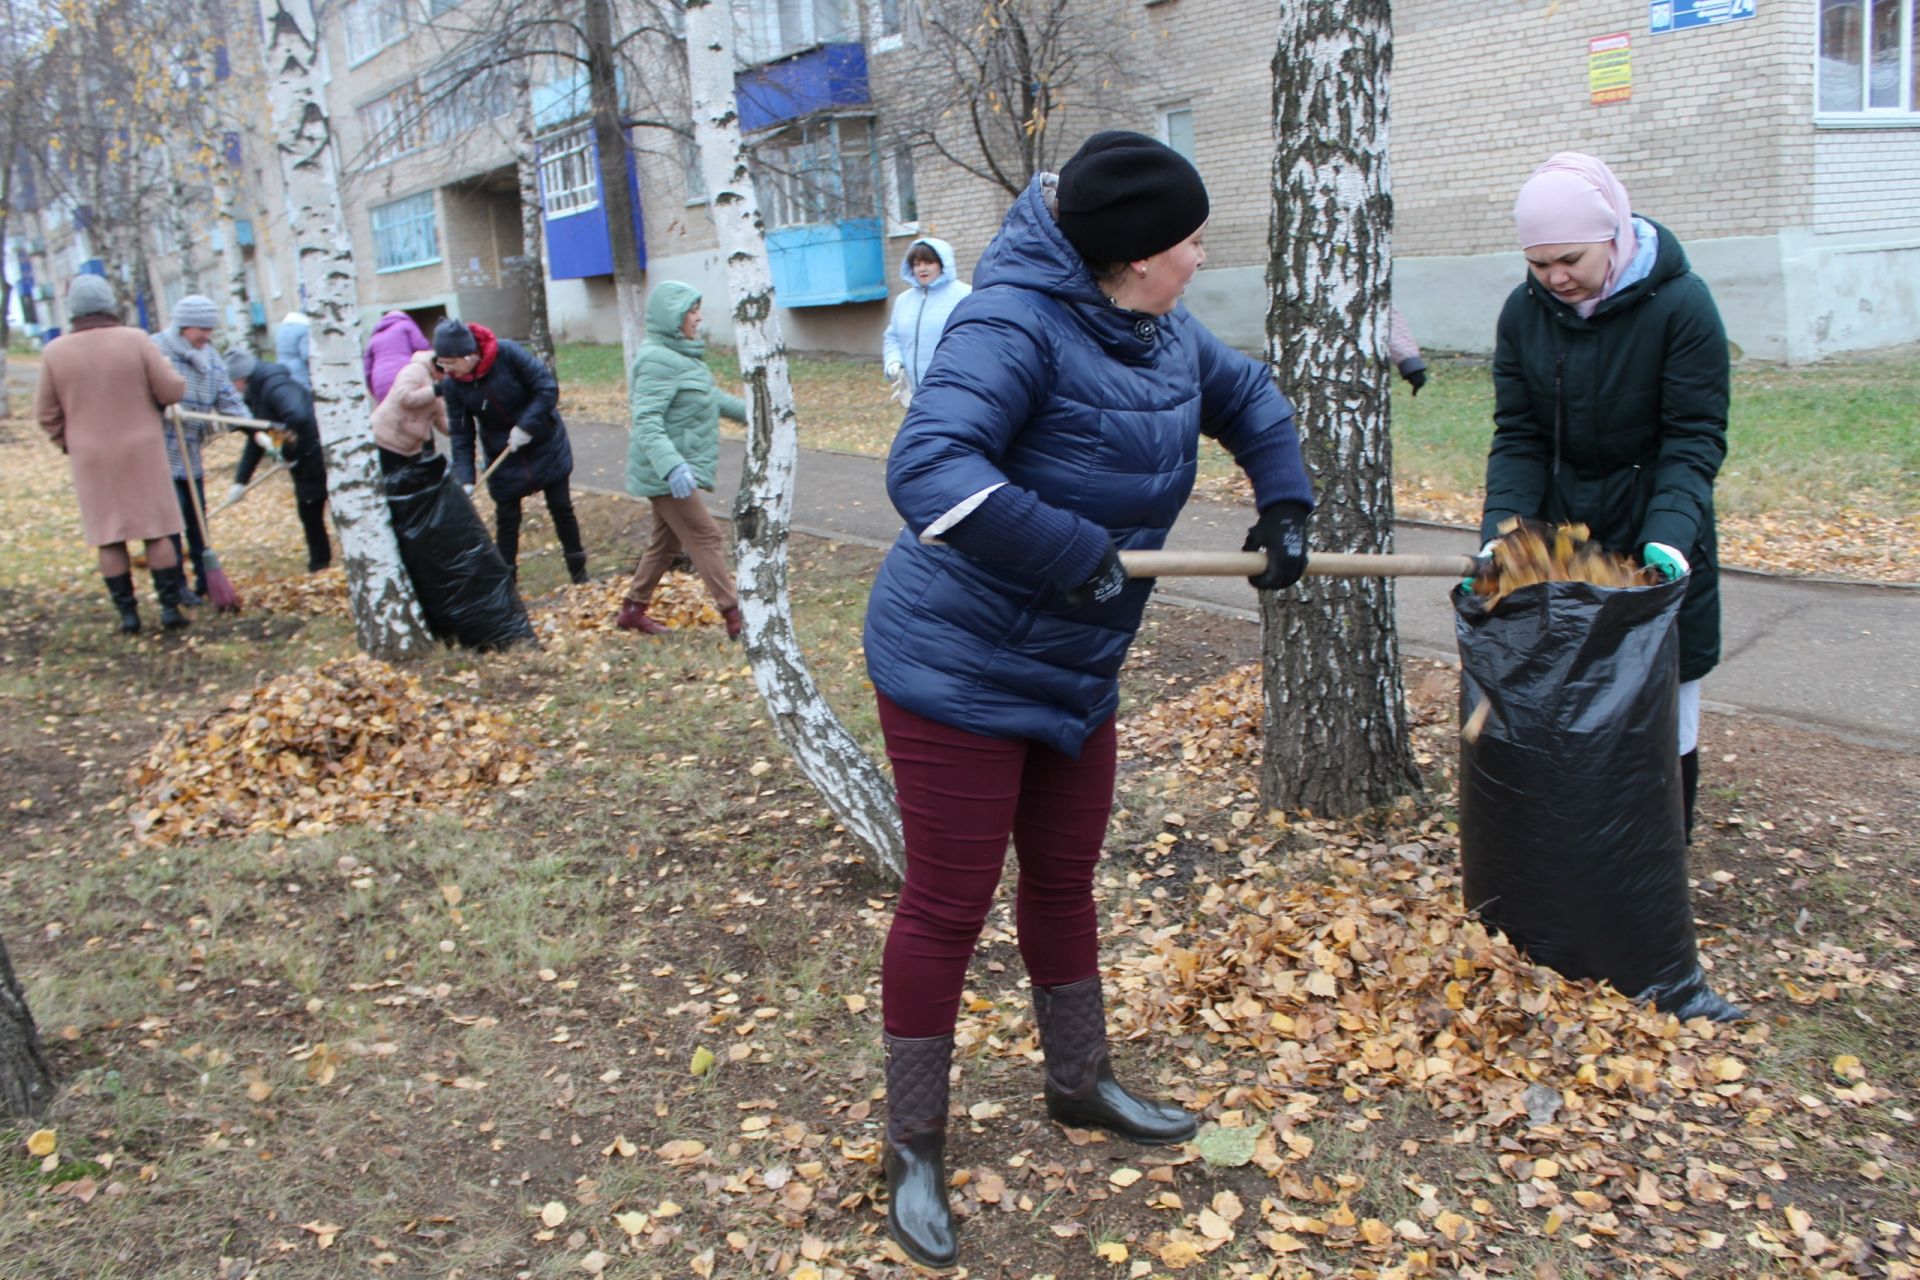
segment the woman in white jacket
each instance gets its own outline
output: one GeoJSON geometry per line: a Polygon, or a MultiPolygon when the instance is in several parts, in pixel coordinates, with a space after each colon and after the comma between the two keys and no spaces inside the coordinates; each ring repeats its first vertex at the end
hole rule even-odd
{"type": "Polygon", "coordinates": [[[896,385],[896,397],[906,406],[925,375],[945,325],[955,306],[972,291],[970,286],[959,280],[952,245],[941,239],[923,236],[910,242],[901,265],[901,275],[910,287],[894,297],[890,321],[884,333],[883,366],[886,377],[896,385]]]}

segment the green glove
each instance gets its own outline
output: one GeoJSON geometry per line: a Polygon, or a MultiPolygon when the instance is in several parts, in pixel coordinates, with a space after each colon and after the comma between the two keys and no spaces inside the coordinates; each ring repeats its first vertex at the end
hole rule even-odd
{"type": "Polygon", "coordinates": [[[1690,571],[1689,563],[1683,554],[1672,546],[1650,541],[1641,548],[1641,559],[1643,564],[1661,574],[1666,581],[1671,582],[1686,576],[1690,571]]]}
{"type": "Polygon", "coordinates": [[[1474,571],[1461,580],[1460,591],[1472,594],[1476,580],[1492,571],[1492,552],[1497,542],[1497,538],[1486,542],[1474,558],[1475,564],[1474,571]]]}

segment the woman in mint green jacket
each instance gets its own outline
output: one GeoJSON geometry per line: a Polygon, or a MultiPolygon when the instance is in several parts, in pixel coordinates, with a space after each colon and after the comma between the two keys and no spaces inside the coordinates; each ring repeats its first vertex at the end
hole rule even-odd
{"type": "Polygon", "coordinates": [[[617,617],[617,627],[657,635],[670,629],[647,613],[654,592],[675,556],[684,549],[713,597],[731,639],[739,637],[742,625],[735,582],[726,558],[722,533],[697,491],[713,489],[718,453],[718,417],[746,422],[745,401],[721,391],[704,360],[705,342],[695,336],[700,316],[701,294],[689,284],[666,280],[653,288],[646,310],[647,339],[635,357],[629,379],[632,421],[627,474],[628,492],[652,501],[653,535],[640,560],[617,617]]]}

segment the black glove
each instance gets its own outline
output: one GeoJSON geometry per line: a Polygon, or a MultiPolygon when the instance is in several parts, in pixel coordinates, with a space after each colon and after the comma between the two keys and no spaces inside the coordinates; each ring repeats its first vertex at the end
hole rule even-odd
{"type": "Polygon", "coordinates": [[[1095,604],[1104,605],[1118,597],[1127,585],[1127,577],[1114,545],[1110,538],[1104,554],[1092,575],[1061,597],[1061,605],[1068,610],[1077,610],[1095,604]]]}
{"type": "Polygon", "coordinates": [[[1293,585],[1305,572],[1308,557],[1306,525],[1309,509],[1301,503],[1277,502],[1261,511],[1256,524],[1250,527],[1242,551],[1266,551],[1268,562],[1265,572],[1248,578],[1251,585],[1261,590],[1279,590],[1293,585]]]}
{"type": "Polygon", "coordinates": [[[445,392],[445,379],[435,379],[432,384],[434,395],[440,398],[444,398],[445,392]]]}
{"type": "Polygon", "coordinates": [[[1421,388],[1426,384],[1428,377],[1424,367],[1409,370],[1403,370],[1403,375],[1411,389],[1410,394],[1416,396],[1421,388]]]}

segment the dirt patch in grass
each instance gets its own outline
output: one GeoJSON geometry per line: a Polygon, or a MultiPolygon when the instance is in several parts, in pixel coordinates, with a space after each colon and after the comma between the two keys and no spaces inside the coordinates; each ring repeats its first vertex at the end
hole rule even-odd
{"type": "MultiPolygon", "coordinates": [[[[434,655],[419,676],[513,714],[552,767],[477,815],[142,849],[131,836],[124,771],[175,720],[214,708],[315,649],[343,655],[352,641],[341,621],[294,598],[172,638],[112,636],[104,597],[55,589],[60,563],[29,572],[0,638],[0,923],[63,1078],[52,1169],[26,1154],[23,1133],[0,1133],[0,1255],[31,1276],[365,1275],[910,1275],[884,1234],[876,1139],[881,1120],[878,963],[892,896],[782,752],[738,650],[711,624],[648,640],[604,625],[645,509],[592,496],[579,503],[600,581],[569,588],[542,514],[531,510],[522,576],[535,616],[572,630],[540,652],[434,655]]],[[[1917,759],[1745,719],[1707,716],[1696,910],[1715,985],[1761,1018],[1736,1031],[1649,1031],[1617,1002],[1499,962],[1488,969],[1563,1012],[1530,1028],[1539,1069],[1622,1073],[1604,1138],[1524,1126],[1447,1093],[1333,1059],[1295,1075],[1311,1027],[1369,1016],[1332,996],[1289,1003],[1260,988],[1261,1014],[1214,1006],[1257,989],[1224,977],[1211,1002],[1166,977],[1173,953],[1216,945],[1260,918],[1269,955],[1308,976],[1314,945],[1341,949],[1336,904],[1374,930],[1430,912],[1453,932],[1453,672],[1413,661],[1406,672],[1428,793],[1373,826],[1274,819],[1259,807],[1242,714],[1204,760],[1158,746],[1128,759],[1100,885],[1118,1064],[1124,1078],[1181,1098],[1230,1137],[1258,1128],[1238,1166],[1062,1130],[1045,1121],[1028,997],[1008,911],[990,918],[968,987],[950,1152],[968,1274],[1012,1277],[1358,1275],[1899,1275],[1915,1258],[1914,911],[1920,897],[1917,759]]],[[[870,752],[879,748],[857,637],[876,552],[795,538],[796,623],[828,696],[870,752]]],[[[1217,682],[1258,657],[1258,628],[1211,614],[1154,606],[1124,677],[1123,717],[1207,716],[1217,682]]],[[[241,571],[297,576],[301,545],[290,502],[238,558],[241,571]]],[[[1420,1056],[1460,1058],[1442,984],[1420,1056]]]]}

